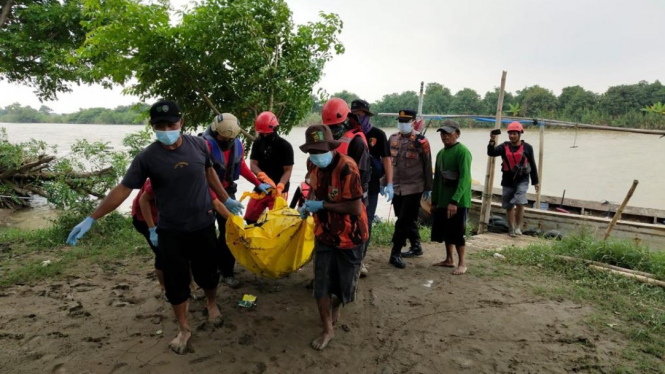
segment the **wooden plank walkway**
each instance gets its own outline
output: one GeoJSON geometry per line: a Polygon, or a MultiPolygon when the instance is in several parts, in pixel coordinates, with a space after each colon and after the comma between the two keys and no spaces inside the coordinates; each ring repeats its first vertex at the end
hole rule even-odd
{"type": "Polygon", "coordinates": [[[533,243],[545,242],[545,239],[524,235],[513,238],[506,234],[490,233],[486,233],[469,237],[466,241],[466,246],[467,250],[473,251],[488,250],[497,252],[503,250],[503,248],[513,246],[520,248],[524,248],[533,243]]]}

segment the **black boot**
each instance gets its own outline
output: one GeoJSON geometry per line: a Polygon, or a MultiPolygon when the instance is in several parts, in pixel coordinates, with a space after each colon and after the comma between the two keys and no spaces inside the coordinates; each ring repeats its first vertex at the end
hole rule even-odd
{"type": "Polygon", "coordinates": [[[399,247],[393,247],[392,251],[391,252],[391,258],[390,256],[389,264],[395,266],[396,268],[403,269],[406,267],[406,263],[402,260],[401,254],[400,256],[401,248],[399,247]]]}
{"type": "Polygon", "coordinates": [[[402,257],[407,258],[419,257],[423,255],[423,251],[421,245],[419,241],[415,241],[407,252],[401,254],[402,257]]]}

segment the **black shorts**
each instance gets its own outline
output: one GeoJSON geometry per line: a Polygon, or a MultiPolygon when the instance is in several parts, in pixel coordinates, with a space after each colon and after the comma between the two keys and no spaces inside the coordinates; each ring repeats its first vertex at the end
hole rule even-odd
{"type": "Polygon", "coordinates": [[[214,289],[220,280],[217,271],[217,265],[215,261],[216,241],[215,225],[203,229],[191,232],[181,232],[170,230],[156,229],[159,236],[159,248],[162,254],[166,296],[171,304],[177,305],[186,301],[190,294],[190,269],[196,283],[204,290],[214,289]]]}
{"type": "Polygon", "coordinates": [[[154,265],[155,269],[159,270],[163,270],[162,263],[162,257],[160,252],[158,248],[154,246],[150,240],[149,228],[146,222],[138,220],[135,215],[133,218],[133,224],[135,228],[138,232],[144,236],[148,244],[155,255],[155,260],[154,265]]]}
{"type": "Polygon", "coordinates": [[[339,249],[322,243],[317,240],[315,246],[315,256],[314,260],[315,264],[314,298],[318,299],[328,296],[334,295],[345,304],[349,303],[355,300],[357,286],[359,274],[359,269],[363,256],[364,244],[359,245],[351,249],[339,249]]]}
{"type": "Polygon", "coordinates": [[[459,208],[458,206],[457,213],[452,217],[447,219],[447,208],[437,208],[433,215],[433,220],[431,232],[431,241],[440,243],[445,242],[446,245],[464,246],[465,244],[466,223],[467,219],[468,208],[459,208]]]}

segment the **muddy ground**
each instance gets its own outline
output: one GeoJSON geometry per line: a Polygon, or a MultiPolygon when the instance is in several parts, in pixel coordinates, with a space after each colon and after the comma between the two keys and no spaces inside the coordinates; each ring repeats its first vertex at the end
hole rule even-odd
{"type": "Polygon", "coordinates": [[[368,255],[369,277],[361,280],[357,301],[344,308],[335,338],[324,352],[310,349],[309,343],[321,330],[315,302],[306,286],[313,275],[311,264],[286,279],[278,280],[259,279],[243,269],[238,269],[238,278],[245,284],[236,291],[221,285],[218,292],[225,325],[214,331],[196,329],[205,319],[202,301],[190,303],[190,320],[194,333],[192,345],[196,352],[181,356],[169,351],[167,344],[176,334],[176,326],[169,304],[160,296],[149,257],[141,264],[135,259],[99,268],[82,268],[65,280],[44,281],[40,284],[16,286],[0,290],[0,373],[290,373],[538,373],[604,372],[626,345],[618,336],[598,335],[588,329],[585,319],[593,312],[593,307],[534,296],[530,283],[507,276],[488,275],[497,259],[471,259],[469,274],[452,277],[450,270],[430,266],[443,255],[440,246],[425,245],[425,257],[409,260],[407,270],[397,270],[387,265],[388,249],[374,249],[368,255]],[[238,308],[237,303],[246,292],[258,296],[258,306],[251,309],[238,308]]]}

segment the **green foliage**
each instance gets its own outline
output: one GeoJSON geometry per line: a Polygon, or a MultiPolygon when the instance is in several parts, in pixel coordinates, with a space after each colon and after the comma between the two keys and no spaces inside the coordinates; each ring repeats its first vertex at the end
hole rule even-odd
{"type": "Polygon", "coordinates": [[[457,114],[477,114],[482,112],[484,108],[480,99],[480,95],[474,90],[469,88],[465,88],[457,92],[453,98],[451,106],[451,111],[457,114]]]}
{"type": "Polygon", "coordinates": [[[453,97],[450,90],[444,86],[438,83],[428,83],[425,89],[423,100],[423,114],[441,114],[450,112],[453,97]]]}
{"type": "MultiPolygon", "coordinates": [[[[482,114],[492,115],[496,114],[497,105],[499,96],[499,88],[497,87],[492,91],[487,91],[482,101],[484,106],[482,114]]],[[[503,108],[509,107],[512,105],[519,105],[519,102],[516,102],[514,96],[509,92],[504,92],[503,108]]]]}
{"type": "MultiPolygon", "coordinates": [[[[58,93],[72,91],[67,83],[79,83],[81,71],[85,70],[86,64],[71,58],[74,52],[85,40],[85,31],[81,25],[83,18],[81,0],[17,0],[10,6],[6,25],[0,25],[0,80],[5,79],[12,83],[26,84],[34,87],[39,99],[54,100],[58,93]]],[[[6,2],[2,1],[3,6],[9,6],[6,2]]]]}
{"type": "MultiPolygon", "coordinates": [[[[417,109],[418,105],[418,94],[414,91],[406,91],[400,94],[395,93],[386,95],[378,102],[371,105],[371,110],[375,113],[397,113],[401,110],[406,109],[417,109]]],[[[372,123],[378,126],[396,126],[396,117],[385,117],[375,117],[372,119],[372,123]]]]}
{"type": "Polygon", "coordinates": [[[535,116],[541,117],[554,111],[557,107],[557,98],[551,91],[536,85],[531,87],[527,87],[520,91],[518,91],[515,100],[521,104],[521,109],[520,116],[537,117],[535,116]]]}
{"type": "Polygon", "coordinates": [[[68,123],[91,124],[140,124],[145,122],[149,106],[145,104],[137,104],[125,106],[119,106],[114,109],[96,108],[81,109],[75,113],[61,115],[52,113],[51,109],[42,105],[40,109],[36,110],[28,106],[24,107],[17,103],[14,103],[0,110],[0,122],[13,123],[68,123]]]}
{"type": "Polygon", "coordinates": [[[519,116],[521,109],[521,108],[519,103],[511,104],[510,104],[509,103],[507,112],[512,116],[519,116]]]}
{"type": "Polygon", "coordinates": [[[648,106],[640,110],[649,113],[654,113],[661,114],[665,115],[665,104],[661,103],[662,102],[658,102],[650,106],[648,106]]]}
{"type": "Polygon", "coordinates": [[[79,50],[79,56],[93,62],[92,72],[85,78],[88,82],[129,85],[126,92],[148,99],[152,97],[166,97],[178,102],[184,113],[186,124],[195,126],[209,123],[213,113],[203,98],[208,98],[220,111],[235,113],[244,129],[251,130],[255,116],[262,111],[272,109],[279,117],[281,131],[288,132],[290,128],[300,122],[312,108],[311,88],[320,79],[324,65],[335,54],[343,53],[344,48],[337,38],[343,25],[338,15],[320,13],[320,21],[298,26],[293,24],[291,12],[284,0],[210,0],[194,4],[191,8],[181,12],[182,22],[174,25],[169,23],[169,7],[166,1],[149,3],[127,0],[106,1],[102,4],[94,0],[86,0],[85,14],[91,18],[86,25],[90,31],[85,46],[79,50]]]}
{"type": "Polygon", "coordinates": [[[360,99],[360,97],[354,93],[350,92],[346,90],[332,94],[330,97],[335,97],[340,98],[346,101],[349,105],[350,106],[352,102],[353,101],[359,99],[360,99]]]}
{"type": "MultiPolygon", "coordinates": [[[[392,238],[394,231],[394,223],[385,221],[377,222],[373,223],[372,231],[371,246],[392,246],[392,238]]],[[[422,242],[426,243],[430,242],[431,235],[431,231],[430,227],[424,226],[419,226],[419,230],[422,242]]]]}

